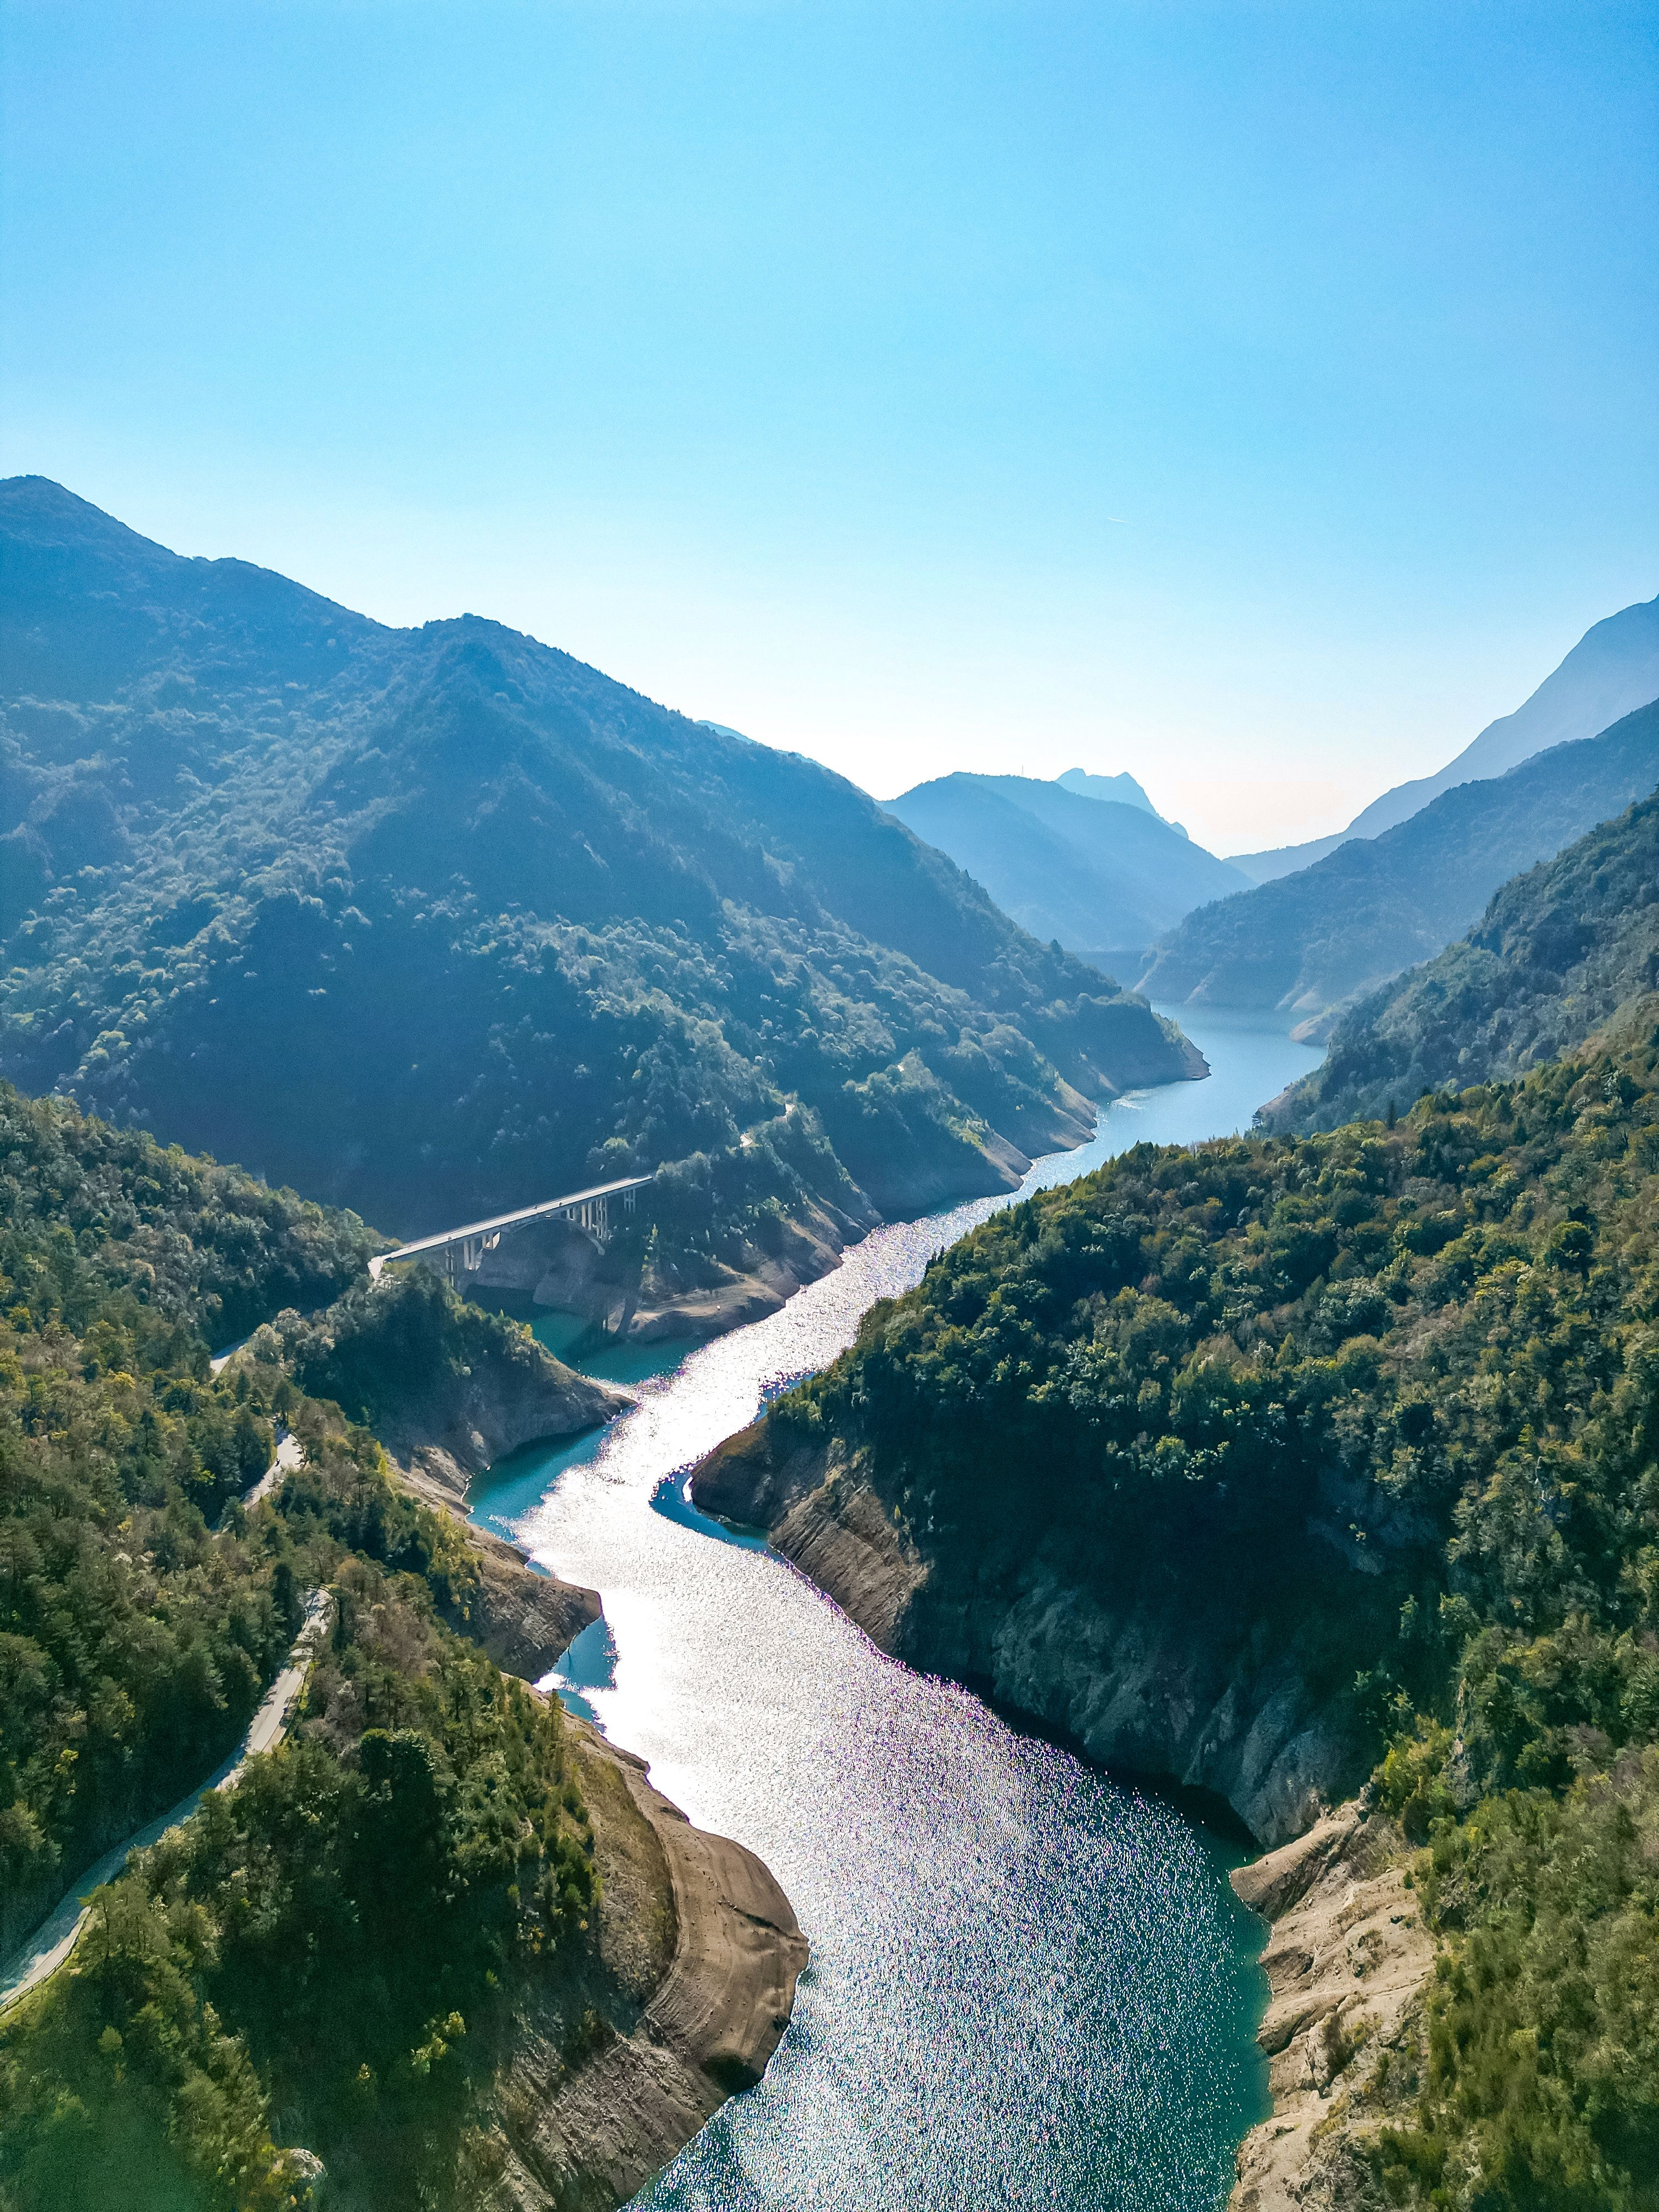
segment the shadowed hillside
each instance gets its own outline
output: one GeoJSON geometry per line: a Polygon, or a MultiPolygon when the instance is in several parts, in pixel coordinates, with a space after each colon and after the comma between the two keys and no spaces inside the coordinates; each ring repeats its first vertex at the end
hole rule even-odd
{"type": "Polygon", "coordinates": [[[1498,887],[1650,792],[1659,780],[1659,703],[1627,716],[1596,738],[1554,748],[1498,778],[1460,786],[1381,837],[1350,841],[1316,865],[1197,911],[1165,939],[1142,981],[1160,1000],[1268,1009],[1316,1024],[1358,994],[1374,989],[1409,965],[1431,958],[1475,921],[1498,887]]]}
{"type": "Polygon", "coordinates": [[[1426,965],[1409,972],[1346,1015],[1334,1032],[1326,1062],[1262,1111],[1262,1124],[1273,1128],[1328,1129],[1349,1120],[1402,1109],[1423,1091],[1514,1075],[1574,1049],[1608,1024],[1638,1013],[1659,983],[1659,799],[1648,799],[1499,890],[1477,927],[1426,965]]]}
{"type": "Polygon", "coordinates": [[[918,786],[890,803],[888,811],[956,860],[1023,927],[1103,966],[1138,962],[1139,952],[1195,906],[1242,887],[1246,879],[1140,802],[1039,779],[957,773],[918,786]]]}
{"type": "Polygon", "coordinates": [[[1359,1122],[1323,1135],[1133,1148],[1088,1177],[998,1214],[932,1261],[920,1285],[866,1313],[854,1348],[702,1462],[691,1489],[704,1508],[769,1527],[773,1540],[910,1664],[983,1685],[1113,1767],[1222,1791],[1264,1841],[1313,1832],[1291,1899],[1316,1876],[1331,1799],[1362,1789],[1344,1819],[1369,1837],[1314,1955],[1281,1936],[1265,1959],[1282,1999],[1272,2052],[1316,2027],[1295,2060],[1319,2090],[1319,2117],[1294,2191],[1234,2198],[1334,2212],[1480,2206],[1486,2212],[1646,2212],[1659,2169],[1659,2042],[1653,2008],[1659,1927],[1659,1359],[1652,1325],[1659,1293],[1659,1032],[1646,1022],[1615,1053],[1418,1102],[1394,1128],[1359,1122]],[[1354,1876],[1397,1869],[1389,1936],[1360,1928],[1354,1876]],[[1387,2011],[1377,1987],[1391,1930],[1408,1922],[1425,1934],[1387,2011]],[[1340,2012],[1315,1975],[1346,1955],[1353,1977],[1340,2012]]]}
{"type": "Polygon", "coordinates": [[[775,1214],[822,1201],[847,1224],[923,1197],[1006,1188],[1024,1155],[1080,1139],[1096,1097],[1202,1069],[1192,1049],[1108,977],[1025,936],[965,877],[846,781],[812,763],[698,726],[532,639],[472,617],[396,632],[245,562],[180,559],[41,478],[0,488],[0,830],[4,831],[5,1073],[351,1204],[406,1234],[661,1163],[689,1163],[658,1226],[690,1259],[775,1214]]]}

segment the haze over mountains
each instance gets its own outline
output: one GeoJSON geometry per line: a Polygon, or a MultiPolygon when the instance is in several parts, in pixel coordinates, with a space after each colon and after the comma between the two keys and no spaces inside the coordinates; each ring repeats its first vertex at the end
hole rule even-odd
{"type": "Polygon", "coordinates": [[[1195,912],[1163,941],[1142,982],[1163,1003],[1184,1001],[1270,1011],[1316,1024],[1351,997],[1434,955],[1474,921],[1498,886],[1653,790],[1659,779],[1659,704],[1627,716],[1598,738],[1554,748],[1497,778],[1459,785],[1377,838],[1350,840],[1313,866],[1195,912]]]}
{"type": "Polygon", "coordinates": [[[1243,874],[1190,841],[1182,829],[1163,820],[1132,776],[1096,777],[1074,769],[1058,781],[957,773],[920,785],[890,803],[887,811],[957,861],[1025,929],[1113,972],[1139,967],[1143,950],[1194,907],[1245,885],[1243,874]]]}
{"type": "Polygon", "coordinates": [[[1232,862],[1256,883],[1266,882],[1313,864],[1350,839],[1374,837],[1404,821],[1447,790],[1470,781],[1496,777],[1551,746],[1595,735],[1635,709],[1659,697],[1659,599],[1630,606],[1595,624],[1518,709],[1493,721],[1440,771],[1395,787],[1366,805],[1342,833],[1296,845],[1231,856],[1232,862]]]}
{"type": "MultiPolygon", "coordinates": [[[[1127,771],[1104,776],[1073,767],[1054,780],[1060,787],[1085,798],[1135,806],[1164,821],[1141,785],[1127,771]]],[[[1170,823],[1183,835],[1187,834],[1182,824],[1170,823]]]]}
{"type": "Polygon", "coordinates": [[[1275,1129],[1323,1129],[1404,1109],[1423,1092],[1508,1079],[1575,1051],[1610,1024],[1622,1029],[1651,1012],[1659,981],[1659,795],[1601,823],[1555,857],[1510,879],[1496,894],[1476,927],[1429,963],[1403,974],[1341,1018],[1323,1064],[1262,1110],[1263,1123],[1275,1129]]]}
{"type": "Polygon", "coordinates": [[[3,1073],[369,1212],[385,1226],[410,1233],[650,1164],[684,1164],[665,1189],[663,1231],[694,1253],[812,1196],[851,1218],[1007,1185],[1023,1155],[1081,1137],[1093,1097],[1202,1068],[1190,1046],[1098,970],[1024,933],[956,866],[826,769],[690,721],[532,639],[473,617],[392,631],[246,562],[180,559],[43,478],[0,485],[0,825],[6,965],[3,1073]]]}

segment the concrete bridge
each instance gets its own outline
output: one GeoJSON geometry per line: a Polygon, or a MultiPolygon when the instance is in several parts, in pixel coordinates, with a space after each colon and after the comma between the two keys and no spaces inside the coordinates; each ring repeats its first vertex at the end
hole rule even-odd
{"type": "Polygon", "coordinates": [[[369,1259],[369,1273],[377,1282],[388,1263],[414,1259],[445,1273],[453,1282],[458,1276],[477,1273],[485,1253],[497,1247],[503,1234],[532,1222],[560,1218],[572,1222],[605,1243],[610,1236],[612,1201],[617,1202],[624,1214],[634,1212],[636,1192],[655,1179],[650,1175],[622,1179],[552,1199],[526,1208],[416,1240],[369,1259]]]}

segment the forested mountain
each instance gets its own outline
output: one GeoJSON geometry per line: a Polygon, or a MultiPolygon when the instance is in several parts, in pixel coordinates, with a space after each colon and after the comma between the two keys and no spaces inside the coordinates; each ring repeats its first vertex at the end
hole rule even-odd
{"type": "Polygon", "coordinates": [[[916,787],[890,803],[888,811],[957,862],[1024,927],[1106,968],[1136,963],[1142,950],[1194,907],[1240,887],[1246,879],[1144,805],[1036,779],[957,773],[916,787]]]}
{"type": "Polygon", "coordinates": [[[763,1521],[811,1572],[850,1546],[865,1589],[891,1559],[891,1648],[912,1663],[990,1686],[1105,1763],[1220,1790],[1265,1837],[1299,1833],[1326,1798],[1364,1782],[1378,1852],[1429,1845],[1407,1868],[1439,1959],[1383,2050],[1364,1981],[1319,2049],[1326,2183],[1297,2198],[1328,2209],[1475,2205],[1500,2212],[1646,2212],[1659,2171],[1659,1030],[1614,1054],[1415,1104],[1393,1128],[1364,1122],[1322,1136],[1136,1148],[1089,1176],[998,1215],[932,1262],[919,1288],[868,1313],[854,1348],[697,1470],[698,1501],[763,1521]]]}
{"type": "Polygon", "coordinates": [[[1649,798],[1499,889],[1477,927],[1425,966],[1409,971],[1346,1014],[1334,1029],[1325,1062],[1262,1111],[1264,1127],[1319,1129],[1403,1108],[1424,1091],[1514,1075],[1575,1049],[1607,1024],[1640,1018],[1659,983],[1659,798],[1649,798]]]}
{"type": "Polygon", "coordinates": [[[311,2054],[313,2078],[296,2089],[326,2133],[349,2125],[356,2067],[383,2070],[390,2198],[421,2179],[397,2136],[418,2083],[392,2076],[432,2018],[480,2003],[491,1963],[517,1977],[534,1941],[558,1946],[593,1893],[581,1817],[558,1728],[440,1625],[463,1609],[477,1575],[459,1532],[392,1490],[378,1447],[270,1367],[214,1379],[207,1346],[222,1328],[349,1282],[372,1243],[358,1222],[268,1191],[246,1176],[0,1086],[4,1317],[0,1328],[0,1944],[8,1951],[93,1858],[198,1783],[236,1741],[296,1630],[307,1589],[335,1579],[343,1610],[330,1662],[337,1680],[373,1674],[384,1686],[374,1712],[337,1700],[333,1725],[222,1804],[155,1894],[135,1875],[113,1892],[100,1942],[0,2033],[0,2200],[9,2207],[292,2205],[299,2180],[270,2140],[272,2070],[311,2054]],[[412,1816],[427,1826],[412,1860],[428,1871],[417,1922],[393,1911],[400,1875],[370,1868],[371,1838],[412,1816]],[[275,1417],[305,1437],[307,1463],[271,1506],[245,1518],[236,1500],[271,1461],[275,1417]],[[509,1793],[486,1819],[477,1791],[486,1771],[509,1793]],[[398,1929],[393,1971],[375,1967],[387,1912],[398,1929]],[[349,2023],[341,2049],[322,2008],[349,2023]],[[381,1647],[403,1644],[395,1674],[381,1647]]]}
{"type": "Polygon", "coordinates": [[[1006,1184],[1020,1153],[1078,1139],[1092,1097],[1202,1068],[1189,1046],[1099,972],[1024,935],[965,877],[843,780],[809,762],[700,726],[536,641],[472,617],[392,631],[245,562],[180,559],[41,478],[0,487],[0,799],[3,799],[4,1071],[30,1091],[64,1090],[118,1121],[143,1121],[413,1232],[665,1161],[704,1160],[702,1215],[787,1206],[804,1179],[841,1196],[847,1173],[877,1205],[1006,1184]],[[798,1100],[787,1143],[743,1145],[798,1100]]]}
{"type": "Polygon", "coordinates": [[[1474,923],[1497,887],[1650,793],[1659,781],[1659,704],[1627,716],[1595,738],[1556,747],[1495,779],[1462,785],[1376,838],[1350,841],[1311,867],[1250,890],[1193,914],[1164,941],[1141,984],[1161,1000],[1276,1010],[1316,1024],[1347,1000],[1437,953],[1474,923]]]}
{"type": "Polygon", "coordinates": [[[1659,698],[1659,599],[1631,606],[1593,626],[1519,709],[1489,724],[1445,769],[1395,787],[1368,805],[1340,834],[1298,845],[1234,857],[1236,864],[1255,882],[1267,881],[1313,864],[1347,839],[1374,837],[1416,813],[1441,793],[1468,781],[1493,778],[1550,747],[1592,737],[1630,713],[1659,698]]]}
{"type": "Polygon", "coordinates": [[[238,1741],[295,1635],[307,1592],[326,1589],[333,1612],[285,1747],[258,1758],[100,1893],[73,1960],[0,2019],[0,2207],[6,2212],[278,2212],[339,2201],[374,2212],[479,2203],[535,2134],[534,2173],[516,2206],[616,2203],[729,2094],[731,2080],[695,2080],[659,2033],[638,2062],[653,2083],[654,2139],[628,2104],[631,2033],[674,1955],[674,1905],[661,1849],[615,1763],[487,1657],[493,1590],[536,1605],[585,1596],[475,1547],[458,1519],[430,1511],[393,1480],[375,1437],[340,1414],[390,1396],[404,1414],[496,1370],[525,1389],[606,1401],[512,1323],[464,1305],[432,1276],[386,1284],[291,1329],[287,1358],[270,1328],[216,1377],[208,1348],[222,1328],[351,1282],[374,1242],[359,1222],[0,1084],[0,1954],[8,1954],[104,1853],[199,1785],[238,1741]],[[550,2131],[553,2108],[602,2059],[606,2112],[550,2131]],[[277,1421],[303,1446],[302,1463],[250,1510],[242,1498],[270,1463],[277,1421]]]}

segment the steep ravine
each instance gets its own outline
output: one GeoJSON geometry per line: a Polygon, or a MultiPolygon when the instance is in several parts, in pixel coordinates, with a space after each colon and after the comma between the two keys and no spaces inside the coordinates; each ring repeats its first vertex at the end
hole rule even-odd
{"type": "Polygon", "coordinates": [[[836,1602],[884,1650],[920,1669],[953,1677],[1067,1739],[1117,1777],[1200,1790],[1224,1802],[1268,1852],[1232,1875],[1237,1896],[1271,1924],[1262,1959],[1271,1997],[1257,2039],[1269,2062],[1273,2110],[1241,2143],[1231,2212],[1353,2212],[1365,2176],[1346,2153],[1380,2057],[1417,2037],[1432,1952],[1404,1885],[1405,1839],[1352,1795],[1364,1777],[1352,1746],[1326,1717],[1310,1660],[1293,1633],[1239,1632],[1191,1603],[1176,1610],[1147,1601],[1114,1611],[1066,1581],[1063,1560],[1036,1559],[963,1585],[923,1556],[866,1480],[857,1447],[775,1449],[764,1418],[715,1449],[693,1471],[690,1495],[702,1510],[767,1532],[770,1543],[836,1602]]]}

